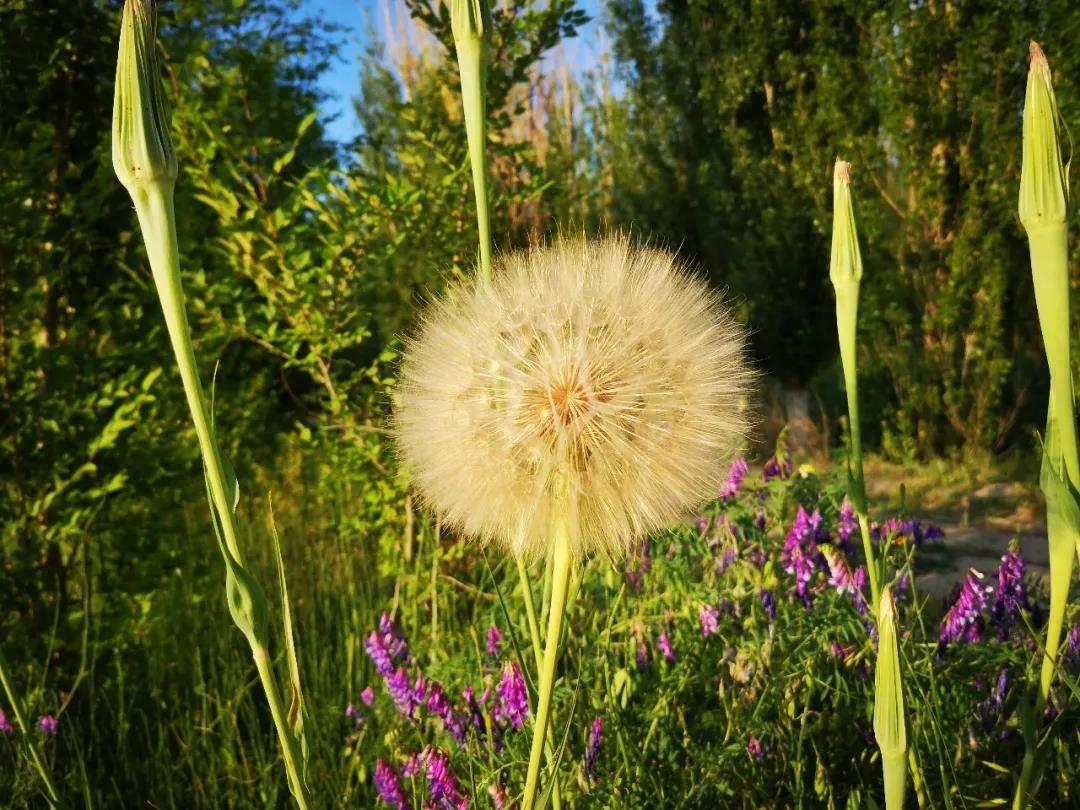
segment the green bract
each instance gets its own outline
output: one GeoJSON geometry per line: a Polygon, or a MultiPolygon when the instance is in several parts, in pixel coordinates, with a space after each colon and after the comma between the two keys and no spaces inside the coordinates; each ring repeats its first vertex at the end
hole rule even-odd
{"type": "Polygon", "coordinates": [[[900,666],[895,610],[890,588],[886,586],[882,591],[877,618],[879,638],[875,680],[874,734],[882,756],[886,803],[887,810],[902,810],[905,792],[907,740],[906,721],[900,666]]]}

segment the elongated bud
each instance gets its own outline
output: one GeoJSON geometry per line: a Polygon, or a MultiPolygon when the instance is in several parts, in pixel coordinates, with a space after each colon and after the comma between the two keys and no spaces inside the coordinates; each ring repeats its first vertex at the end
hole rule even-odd
{"type": "Polygon", "coordinates": [[[132,193],[138,188],[154,183],[174,183],[177,176],[177,158],[171,139],[161,84],[156,48],[156,11],[152,0],[126,0],[123,13],[115,86],[113,118],[112,149],[114,171],[122,184],[132,193]]]}
{"type": "Polygon", "coordinates": [[[483,277],[490,277],[491,245],[486,152],[486,110],[487,36],[490,26],[486,0],[451,0],[451,23],[458,60],[464,120],[466,129],[477,211],[479,238],[480,272],[483,277]]]}
{"type": "Polygon", "coordinates": [[[451,23],[452,31],[456,44],[472,39],[477,40],[483,40],[489,25],[486,4],[481,0],[451,0],[451,23]]]}
{"type": "Polygon", "coordinates": [[[1030,231],[1046,224],[1060,224],[1065,222],[1069,197],[1068,178],[1062,159],[1058,130],[1060,117],[1052,85],[1050,69],[1044,53],[1037,43],[1031,42],[1029,48],[1030,60],[1023,117],[1022,169],[1019,198],[1019,216],[1025,228],[1030,231]]]}
{"type": "Polygon", "coordinates": [[[862,276],[862,264],[855,223],[850,186],[850,178],[851,164],[838,158],[835,163],[833,181],[833,193],[834,207],[830,273],[830,278],[835,287],[847,283],[860,281],[862,276]]]}
{"type": "Polygon", "coordinates": [[[890,587],[886,586],[882,591],[878,611],[878,629],[879,637],[875,679],[874,734],[882,755],[886,807],[890,810],[902,808],[905,789],[907,740],[905,711],[900,668],[895,609],[890,587]]]}

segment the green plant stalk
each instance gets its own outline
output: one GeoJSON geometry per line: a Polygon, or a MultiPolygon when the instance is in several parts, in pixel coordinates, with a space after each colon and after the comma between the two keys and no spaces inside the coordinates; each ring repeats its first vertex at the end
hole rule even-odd
{"type": "Polygon", "coordinates": [[[22,743],[25,745],[32,763],[44,784],[50,804],[55,807],[62,806],[59,798],[59,794],[52,780],[51,776],[36,742],[32,737],[27,715],[20,696],[13,687],[8,674],[7,662],[0,647],[0,679],[6,698],[11,707],[17,723],[23,733],[22,743]]]}
{"type": "Polygon", "coordinates": [[[553,688],[571,570],[572,557],[568,528],[564,519],[556,527],[550,564],[553,583],[543,661],[538,692],[538,705],[534,727],[522,810],[533,810],[539,783],[539,773],[550,719],[553,688]]]}
{"type": "Polygon", "coordinates": [[[1050,605],[1037,696],[1022,712],[1026,753],[1013,801],[1014,808],[1025,808],[1037,788],[1039,772],[1037,741],[1042,714],[1049,700],[1062,635],[1069,588],[1080,535],[1080,511],[1076,498],[1080,474],[1071,373],[1067,222],[1070,196],[1067,166],[1062,159],[1059,129],[1061,122],[1046,56],[1036,42],[1032,42],[1023,116],[1022,165],[1017,211],[1028,237],[1031,269],[1039,321],[1051,378],[1040,482],[1046,500],[1050,585],[1050,605]]]}
{"type": "Polygon", "coordinates": [[[872,605],[880,604],[881,577],[870,536],[867,514],[868,508],[864,478],[858,398],[857,359],[857,332],[859,291],[862,274],[862,264],[850,190],[850,165],[838,159],[835,163],[833,185],[834,208],[830,263],[830,278],[835,290],[837,331],[847,400],[851,457],[848,462],[848,491],[858,515],[871,592],[872,605]]]}
{"type": "MultiPolygon", "coordinates": [[[[135,206],[173,351],[177,362],[205,468],[207,484],[224,543],[223,549],[231,558],[228,563],[243,571],[243,562],[225,470],[213,432],[209,409],[198,373],[185,310],[179,271],[179,259],[171,182],[157,182],[129,189],[135,206]]],[[[300,808],[307,810],[309,803],[299,765],[300,755],[297,741],[287,725],[281,699],[266,647],[257,628],[240,626],[248,640],[282,748],[291,791],[300,808]]]]}
{"type": "Polygon", "coordinates": [[[479,237],[480,269],[482,278],[489,279],[491,275],[491,238],[486,147],[487,129],[486,112],[487,46],[486,8],[481,0],[454,0],[451,5],[452,25],[458,62],[462,101],[476,205],[479,237]]]}

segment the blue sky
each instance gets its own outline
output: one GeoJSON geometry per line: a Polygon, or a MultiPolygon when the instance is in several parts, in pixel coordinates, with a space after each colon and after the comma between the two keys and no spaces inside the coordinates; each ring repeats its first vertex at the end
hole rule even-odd
{"type": "MultiPolygon", "coordinates": [[[[351,100],[357,91],[359,57],[369,42],[369,32],[380,30],[381,14],[378,0],[302,0],[300,13],[305,16],[313,16],[341,27],[343,41],[342,58],[338,59],[324,75],[320,84],[327,97],[323,105],[323,112],[329,137],[340,142],[348,141],[358,134],[359,126],[354,114],[351,100]]],[[[597,55],[596,42],[600,27],[596,20],[603,0],[579,0],[578,7],[586,11],[594,21],[581,30],[575,40],[567,44],[569,60],[581,70],[593,64],[597,55]]],[[[403,0],[386,0],[391,9],[403,0]]]]}

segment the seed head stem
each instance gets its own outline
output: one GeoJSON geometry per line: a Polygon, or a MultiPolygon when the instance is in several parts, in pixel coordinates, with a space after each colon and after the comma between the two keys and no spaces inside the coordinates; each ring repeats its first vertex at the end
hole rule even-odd
{"type": "Polygon", "coordinates": [[[553,542],[553,551],[551,560],[552,590],[543,663],[540,678],[537,713],[534,728],[522,810],[533,810],[539,783],[539,773],[551,711],[551,706],[559,644],[562,629],[571,570],[572,555],[567,524],[559,520],[553,542]]]}

